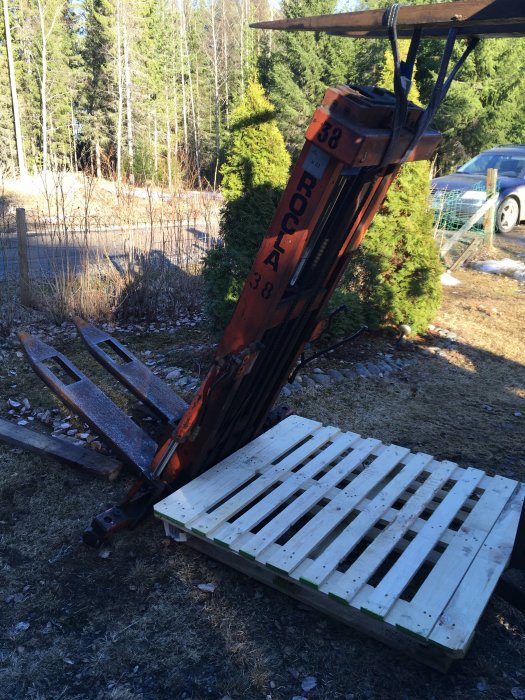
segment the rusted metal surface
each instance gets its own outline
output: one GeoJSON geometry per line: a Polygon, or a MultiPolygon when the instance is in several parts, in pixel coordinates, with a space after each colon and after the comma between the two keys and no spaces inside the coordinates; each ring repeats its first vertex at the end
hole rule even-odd
{"type": "Polygon", "coordinates": [[[124,462],[134,467],[147,478],[150,478],[149,466],[157,447],[153,439],[138,426],[72,363],[63,354],[27,333],[19,331],[18,335],[30,363],[35,372],[63,403],[95,430],[124,462]]]}
{"type": "Polygon", "coordinates": [[[124,346],[108,333],[77,317],[74,321],[81,337],[92,356],[110,372],[131,392],[152,410],[157,416],[170,423],[177,423],[187,409],[187,403],[175,393],[168,385],[155,375],[135,356],[124,346]]]}
{"type": "MultiPolygon", "coordinates": [[[[397,21],[397,32],[400,37],[412,35],[414,28],[421,27],[423,37],[445,37],[452,28],[456,29],[460,35],[490,37],[525,36],[525,4],[516,0],[471,0],[415,6],[400,5],[397,21]]],[[[320,31],[357,38],[369,38],[386,37],[388,33],[385,10],[377,9],[328,15],[275,20],[251,24],[253,28],[295,31],[320,31]]]]}
{"type": "Polygon", "coordinates": [[[430,157],[439,142],[439,133],[427,128],[423,110],[409,102],[392,140],[392,125],[397,112],[396,97],[384,90],[349,86],[338,86],[328,90],[306,133],[306,142],[243,288],[239,300],[218,347],[214,363],[175,432],[161,444],[152,464],[153,473],[170,486],[175,479],[189,479],[220,461],[260,434],[268,414],[308,340],[324,316],[328,301],[384,198],[403,158],[417,160],[430,157]]]}
{"type": "Polygon", "coordinates": [[[122,462],[108,456],[72,443],[62,439],[28,429],[0,418],[0,441],[28,450],[40,455],[49,457],[73,466],[93,475],[113,480],[117,477],[123,466],[122,462]]]}
{"type": "Polygon", "coordinates": [[[84,531],[83,536],[84,543],[90,546],[98,547],[105,541],[121,530],[126,529],[132,529],[146,516],[151,512],[153,505],[168,494],[165,485],[160,482],[146,482],[140,478],[132,488],[123,502],[95,516],[92,520],[90,526],[84,531]]]}

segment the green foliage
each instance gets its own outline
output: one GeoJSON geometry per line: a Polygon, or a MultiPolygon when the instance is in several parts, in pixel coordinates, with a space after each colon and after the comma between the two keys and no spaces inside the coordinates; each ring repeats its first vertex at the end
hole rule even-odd
{"type": "Polygon", "coordinates": [[[221,169],[223,194],[228,201],[234,200],[261,185],[270,184],[275,187],[284,187],[287,180],[290,163],[290,159],[284,148],[284,142],[275,120],[273,107],[264,95],[261,85],[253,80],[248,86],[245,96],[231,115],[231,134],[227,147],[227,157],[221,169]]]}
{"type": "MultiPolygon", "coordinates": [[[[407,322],[415,332],[424,330],[438,309],[441,297],[440,275],[442,271],[436,246],[432,235],[433,219],[429,206],[430,196],[430,183],[429,162],[421,161],[404,164],[390,189],[384,204],[374,220],[357,255],[353,258],[341,284],[336,298],[332,300],[332,307],[342,302],[348,303],[354,313],[348,314],[347,331],[364,323],[372,329],[407,322]]],[[[393,62],[388,53],[384,59],[380,84],[387,88],[393,83],[393,62]]],[[[411,94],[412,101],[418,102],[419,96],[417,88],[414,84],[411,94]]]]}
{"type": "MultiPolygon", "coordinates": [[[[275,38],[275,46],[269,60],[265,64],[265,70],[262,80],[275,105],[279,125],[293,154],[296,155],[304,141],[304,133],[314,110],[319,104],[327,87],[332,84],[351,82],[356,78],[354,62],[356,50],[355,43],[344,38],[329,36],[323,33],[280,32],[275,38]]],[[[291,18],[306,15],[328,14],[334,12],[338,3],[334,0],[284,0],[282,7],[285,17],[291,18]]]]}
{"type": "Polygon", "coordinates": [[[273,115],[273,108],[266,98],[260,85],[253,81],[249,85],[243,99],[232,114],[232,129],[225,162],[221,169],[223,180],[222,186],[226,201],[221,218],[221,246],[209,252],[206,258],[204,273],[208,302],[208,314],[213,327],[218,330],[224,327],[232,313],[252,263],[270,223],[281,193],[287,181],[290,159],[273,115]]]}
{"type": "Polygon", "coordinates": [[[416,333],[424,330],[437,311],[441,298],[440,276],[442,271],[436,246],[432,236],[432,215],[428,208],[429,194],[428,162],[405,164],[390,190],[386,201],[365,238],[362,250],[354,264],[359,267],[360,296],[363,301],[363,314],[365,321],[371,328],[402,323],[408,323],[416,333]]]}
{"type": "MultiPolygon", "coordinates": [[[[245,91],[249,76],[258,68],[264,88],[276,108],[277,121],[293,157],[302,146],[305,129],[327,86],[338,83],[378,84],[385,61],[385,40],[354,40],[312,32],[262,32],[249,29],[248,23],[280,16],[293,17],[391,5],[391,0],[285,0],[278,3],[262,0],[198,2],[160,2],[156,0],[42,0],[47,66],[44,91],[42,58],[43,42],[38,6],[35,0],[9,0],[17,86],[26,159],[30,171],[43,167],[42,97],[47,96],[48,166],[54,168],[88,167],[95,171],[95,152],[100,153],[103,175],[112,174],[120,151],[123,175],[133,171],[137,184],[149,181],[175,186],[183,178],[187,184],[216,181],[218,154],[223,150],[232,125],[231,110],[245,91]],[[129,62],[129,94],[123,75],[119,86],[119,65],[123,69],[124,34],[129,62]],[[132,163],[128,161],[128,97],[130,104],[134,154],[132,163]],[[117,142],[120,91],[121,143],[117,142]]],[[[522,117],[525,88],[525,40],[517,38],[483,40],[463,67],[434,123],[445,134],[437,164],[443,172],[496,143],[525,143],[525,122],[522,117]]],[[[16,151],[13,147],[13,126],[5,58],[5,46],[0,46],[0,163],[6,172],[16,172],[16,151]]],[[[416,75],[424,103],[428,98],[443,48],[443,41],[424,40],[421,46],[416,75]]],[[[429,0],[412,0],[412,4],[425,4],[429,0]]]]}
{"type": "Polygon", "coordinates": [[[8,71],[7,55],[5,51],[1,49],[0,54],[0,176],[13,176],[16,172],[16,147],[14,137],[12,107],[8,71]]]}
{"type": "MultiPolygon", "coordinates": [[[[481,151],[500,144],[525,142],[525,127],[523,119],[523,95],[525,91],[525,39],[489,39],[481,41],[456,78],[446,99],[436,115],[433,126],[443,132],[444,138],[438,152],[438,162],[441,173],[449,172],[456,166],[472,157],[481,151]]],[[[423,42],[417,70],[417,76],[424,102],[428,99],[433,82],[436,76],[443,43],[436,41],[423,42]]],[[[465,45],[456,48],[454,58],[458,58],[465,45]]]]}
{"type": "Polygon", "coordinates": [[[83,59],[84,67],[82,74],[82,90],[79,97],[80,107],[84,114],[82,138],[86,149],[93,154],[96,142],[107,151],[110,150],[115,136],[116,106],[115,98],[117,93],[116,76],[113,64],[113,52],[115,12],[112,3],[108,0],[85,0],[85,35],[83,41],[79,41],[80,53],[83,59]]]}
{"type": "MultiPolygon", "coordinates": [[[[436,115],[432,126],[443,133],[444,138],[438,150],[438,168],[443,173],[450,172],[453,168],[480,152],[496,145],[510,143],[525,143],[525,123],[523,119],[523,111],[525,87],[525,39],[521,38],[495,39],[483,39],[457,75],[446,99],[436,115]]],[[[426,40],[421,43],[416,70],[416,77],[421,93],[423,103],[427,103],[436,77],[443,50],[443,40],[426,40]]],[[[359,66],[362,77],[368,71],[368,82],[374,82],[370,77],[378,63],[377,50],[378,42],[362,42],[366,45],[359,51],[359,66]]],[[[369,8],[385,7],[391,4],[391,0],[367,0],[364,4],[369,8]]],[[[465,47],[465,41],[459,41],[451,62],[457,60],[465,47]]],[[[410,4],[419,5],[426,4],[429,0],[412,0],[410,4]]]]}
{"type": "Polygon", "coordinates": [[[44,135],[42,120],[42,102],[45,94],[47,108],[46,131],[48,146],[48,167],[56,168],[72,167],[71,148],[71,109],[78,90],[77,72],[80,64],[74,48],[73,35],[75,31],[76,16],[62,0],[50,0],[42,4],[42,18],[39,13],[37,3],[25,0],[20,3],[19,12],[13,14],[12,30],[22,128],[28,165],[42,168],[44,135]]]}

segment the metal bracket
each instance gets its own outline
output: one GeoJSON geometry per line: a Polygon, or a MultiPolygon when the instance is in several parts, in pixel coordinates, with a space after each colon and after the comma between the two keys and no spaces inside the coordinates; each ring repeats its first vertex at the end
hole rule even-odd
{"type": "Polygon", "coordinates": [[[100,329],[78,317],[74,317],[74,322],[81,337],[91,355],[120,382],[132,393],[162,419],[172,424],[178,422],[188,407],[185,401],[181,398],[163,381],[146,367],[142,362],[117,340],[108,333],[100,329]]]}
{"type": "Polygon", "coordinates": [[[19,332],[18,337],[34,371],[62,402],[78,415],[100,435],[123,461],[133,466],[146,478],[151,478],[149,466],[157,449],[156,442],[107,397],[103,392],[66,357],[52,347],[24,332],[19,332]]]}

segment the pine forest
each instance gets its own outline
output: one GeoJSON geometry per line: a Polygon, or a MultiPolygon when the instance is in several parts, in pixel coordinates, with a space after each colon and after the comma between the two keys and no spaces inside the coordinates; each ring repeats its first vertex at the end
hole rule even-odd
{"type": "MultiPolygon", "coordinates": [[[[251,22],[280,17],[330,13],[350,8],[333,0],[283,0],[280,4],[263,0],[4,0],[0,60],[0,168],[4,177],[52,171],[88,171],[96,176],[139,184],[151,183],[168,188],[220,188],[222,166],[227,154],[232,115],[253,79],[263,86],[292,159],[301,145],[305,128],[327,85],[337,83],[377,84],[384,70],[385,44],[306,33],[262,32],[248,28],[251,22]]],[[[468,61],[434,125],[445,133],[436,167],[446,170],[481,150],[500,143],[525,143],[524,105],[525,101],[525,42],[519,39],[486,40],[468,61]]],[[[436,72],[441,43],[430,41],[425,44],[416,77],[423,103],[436,72]]],[[[365,9],[386,3],[364,0],[351,9],[365,9]]]]}

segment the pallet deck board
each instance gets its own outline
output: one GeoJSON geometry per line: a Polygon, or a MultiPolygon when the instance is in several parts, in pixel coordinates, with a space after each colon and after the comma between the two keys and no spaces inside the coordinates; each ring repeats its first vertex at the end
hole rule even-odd
{"type": "Polygon", "coordinates": [[[503,477],[491,477],[479,469],[464,467],[395,445],[388,445],[293,415],[156,505],[155,512],[169,530],[173,524],[189,535],[190,544],[265,582],[282,589],[358,629],[372,629],[375,637],[386,638],[393,646],[408,647],[435,668],[465,654],[481,614],[509,560],[525,495],[525,485],[503,477]]]}
{"type": "Polygon", "coordinates": [[[376,615],[384,617],[425,561],[427,557],[439,541],[440,536],[453,520],[455,515],[462,507],[466,499],[473,491],[483,476],[483,471],[468,468],[430,517],[424,526],[389,570],[375,589],[373,594],[366,604],[363,609],[376,615]]]}
{"type": "MultiPolygon", "coordinates": [[[[355,442],[358,436],[352,433],[347,435],[343,434],[338,435],[324,450],[310,460],[296,472],[290,469],[274,490],[265,495],[232,523],[226,522],[214,535],[214,539],[222,544],[230,546],[241,535],[249,531],[283,504],[295,493],[302,488],[307,480],[314,478],[316,474],[332,460],[337,458],[355,442]]],[[[292,465],[298,460],[291,460],[292,465]]],[[[260,480],[264,479],[265,474],[260,480]]]]}
{"type": "Polygon", "coordinates": [[[379,484],[388,472],[388,468],[396,465],[409,451],[395,446],[391,446],[381,452],[377,458],[349,484],[345,487],[297,533],[283,546],[279,554],[267,559],[266,564],[276,570],[291,574],[310,552],[326,538],[332,534],[348,514],[364,501],[368,493],[379,484]]]}
{"type": "Polygon", "coordinates": [[[397,614],[389,615],[389,622],[400,626],[424,637],[429,635],[435,623],[448,601],[448,595],[458,587],[461,581],[517,487],[511,479],[495,476],[491,485],[484,493],[458,530],[457,535],[441,556],[411,602],[412,613],[410,618],[397,614]]]}
{"type": "MultiPolygon", "coordinates": [[[[421,454],[413,456],[399,473],[387,483],[384,487],[359,513],[355,518],[324,550],[309,569],[305,572],[301,578],[304,582],[317,586],[321,585],[328,576],[359,543],[371,527],[380,520],[386,509],[395,502],[400,490],[404,490],[421,472],[431,460],[430,456],[421,454]]],[[[366,478],[366,472],[362,472],[364,478],[366,478]]]]}
{"type": "Polygon", "coordinates": [[[310,488],[304,491],[251,539],[248,545],[241,548],[241,553],[255,558],[260,557],[268,545],[285,532],[289,527],[293,525],[313,507],[335,486],[343,479],[349,476],[362,460],[368,456],[377,445],[378,441],[370,439],[366,440],[360,439],[359,444],[352,443],[353,451],[348,457],[341,460],[338,465],[312,484],[310,488]]]}
{"type": "Polygon", "coordinates": [[[273,485],[281,480],[303,460],[309,458],[315,451],[320,449],[329,441],[335,438],[340,431],[334,428],[322,428],[315,433],[312,438],[293,451],[292,454],[266,469],[259,479],[251,482],[244,486],[219,507],[210,512],[206,512],[189,523],[195,532],[204,533],[210,533],[219,525],[233,516],[248,503],[252,501],[263,493],[273,485]]]}
{"type": "Polygon", "coordinates": [[[283,453],[283,443],[290,449],[322,427],[320,422],[301,419],[297,416],[291,416],[294,420],[283,421],[270,431],[262,434],[243,448],[242,460],[238,460],[238,452],[232,455],[157,504],[156,513],[165,512],[169,520],[170,513],[177,512],[177,524],[184,525],[200,515],[242,486],[260,471],[270,467],[275,459],[283,453]]]}
{"type": "Polygon", "coordinates": [[[468,645],[476,624],[484,609],[486,602],[492,593],[509,560],[512,549],[513,535],[516,531],[525,496],[525,484],[519,484],[513,497],[508,502],[482,546],[480,550],[429,636],[430,641],[460,655],[468,645]]]}
{"type": "Polygon", "coordinates": [[[426,505],[458,466],[454,463],[450,462],[436,463],[436,469],[412,497],[408,499],[391,521],[375,538],[363,553],[350,567],[343,576],[335,580],[331,576],[321,589],[330,596],[345,602],[349,602],[383,562],[390,550],[396,546],[424,509],[426,505]]]}

